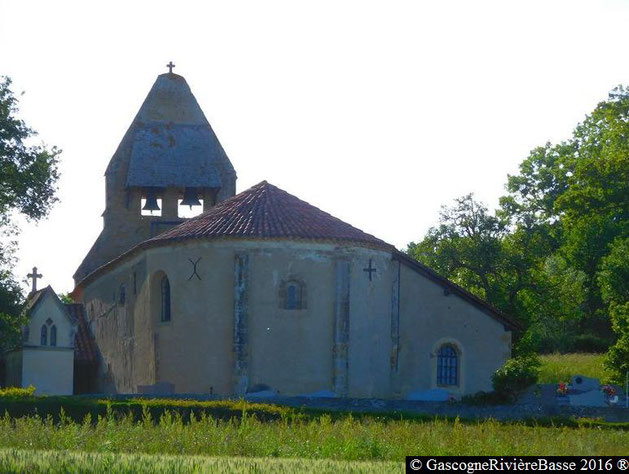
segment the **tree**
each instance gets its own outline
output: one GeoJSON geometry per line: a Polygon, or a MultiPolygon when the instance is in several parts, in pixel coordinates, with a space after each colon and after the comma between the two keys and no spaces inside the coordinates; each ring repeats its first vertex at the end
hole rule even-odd
{"type": "Polygon", "coordinates": [[[609,254],[602,259],[601,269],[597,276],[601,288],[604,301],[608,304],[612,327],[618,338],[616,342],[610,349],[605,360],[605,365],[613,372],[616,382],[622,382],[629,369],[629,258],[629,238],[616,238],[611,246],[609,254]]]}
{"type": "Polygon", "coordinates": [[[501,247],[501,238],[505,232],[506,224],[496,217],[489,214],[486,206],[474,200],[472,193],[456,199],[452,207],[443,206],[440,215],[439,226],[431,228],[424,239],[418,243],[410,243],[407,250],[408,254],[464,287],[473,293],[495,305],[499,298],[499,283],[501,270],[504,266],[504,257],[501,247]]]}
{"type": "Polygon", "coordinates": [[[583,274],[569,266],[563,258],[551,255],[554,246],[548,223],[536,221],[537,217],[526,222],[513,223],[508,212],[501,211],[492,216],[486,206],[475,201],[471,194],[456,199],[454,206],[442,208],[439,226],[431,228],[424,239],[418,243],[409,244],[407,251],[413,257],[519,320],[529,331],[515,349],[519,352],[527,352],[543,344],[549,346],[556,345],[557,341],[581,314],[579,306],[583,299],[583,274]]]}
{"type": "Polygon", "coordinates": [[[17,226],[11,219],[11,214],[16,212],[36,221],[45,217],[56,200],[56,183],[59,177],[58,168],[58,157],[60,150],[55,147],[49,148],[43,144],[33,145],[28,142],[37,134],[25,122],[17,117],[18,109],[18,100],[11,90],[11,80],[7,77],[0,77],[0,232],[4,237],[0,244],[0,354],[18,341],[21,330],[20,310],[23,302],[23,295],[17,282],[11,272],[15,259],[17,226]]]}
{"type": "Polygon", "coordinates": [[[615,238],[629,236],[629,91],[620,85],[610,93],[608,100],[600,103],[592,113],[575,129],[573,141],[575,151],[573,173],[568,176],[568,188],[556,201],[556,211],[561,217],[566,234],[562,250],[573,265],[587,274],[585,311],[589,314],[592,324],[583,330],[599,331],[609,328],[608,309],[601,292],[597,276],[602,260],[609,252],[615,238]]]}

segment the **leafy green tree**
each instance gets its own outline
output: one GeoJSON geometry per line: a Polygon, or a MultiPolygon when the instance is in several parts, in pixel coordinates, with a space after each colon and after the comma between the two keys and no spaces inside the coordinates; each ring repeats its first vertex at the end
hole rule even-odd
{"type": "Polygon", "coordinates": [[[19,316],[23,298],[19,285],[11,273],[15,258],[17,227],[11,220],[11,214],[17,212],[32,220],[39,220],[47,215],[55,201],[56,183],[59,177],[58,168],[58,156],[61,151],[54,147],[49,148],[42,144],[38,145],[28,144],[36,133],[17,117],[18,109],[18,100],[11,90],[11,80],[7,77],[0,77],[0,232],[4,237],[0,246],[0,354],[19,340],[22,323],[19,316]]]}
{"type": "Polygon", "coordinates": [[[500,272],[503,267],[503,253],[501,247],[501,239],[506,229],[505,223],[496,217],[491,215],[483,204],[475,201],[471,193],[456,199],[454,205],[450,207],[443,206],[440,215],[440,223],[438,227],[431,228],[424,239],[418,243],[410,242],[407,251],[410,255],[479,296],[494,304],[500,299],[500,272]]]}
{"type": "Polygon", "coordinates": [[[585,349],[577,344],[592,347],[610,346],[617,337],[619,342],[612,351],[616,367],[629,352],[629,336],[624,340],[629,311],[627,299],[617,294],[620,283],[629,281],[629,277],[613,255],[629,254],[623,243],[629,236],[629,89],[619,86],[576,127],[570,139],[558,144],[549,143],[534,149],[520,165],[518,174],[507,177],[507,195],[501,198],[499,208],[494,215],[470,196],[465,196],[441,213],[439,226],[431,228],[423,240],[409,245],[408,253],[504,311],[518,318],[529,330],[521,342],[547,350],[585,349]]]}
{"type": "Polygon", "coordinates": [[[559,256],[548,256],[553,248],[547,224],[532,222],[513,225],[508,213],[502,212],[492,216],[483,204],[475,201],[471,194],[455,200],[454,206],[442,208],[439,226],[430,229],[422,242],[409,244],[407,251],[413,257],[519,320],[529,330],[516,348],[516,352],[525,353],[536,348],[544,341],[557,341],[581,314],[579,305],[583,298],[583,273],[572,268],[559,256]]]}
{"type": "Polygon", "coordinates": [[[565,236],[562,251],[573,265],[586,273],[586,293],[585,310],[589,317],[589,323],[583,327],[583,331],[603,332],[609,328],[608,309],[602,295],[597,276],[603,258],[609,253],[611,244],[616,238],[629,236],[629,90],[618,86],[611,92],[608,100],[600,103],[592,113],[575,129],[573,141],[575,147],[573,172],[568,176],[568,188],[557,200],[555,206],[565,228],[565,236]]]}
{"type": "Polygon", "coordinates": [[[612,371],[617,382],[622,382],[629,369],[629,248],[629,238],[618,238],[613,241],[609,254],[602,259],[601,269],[597,276],[601,288],[604,301],[608,304],[612,327],[618,338],[615,344],[610,349],[606,358],[605,364],[612,371]]]}

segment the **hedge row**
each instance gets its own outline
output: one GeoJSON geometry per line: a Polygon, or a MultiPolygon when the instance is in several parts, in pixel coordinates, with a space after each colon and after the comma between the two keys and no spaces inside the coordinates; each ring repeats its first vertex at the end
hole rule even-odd
{"type": "Polygon", "coordinates": [[[166,412],[179,414],[183,420],[189,419],[192,414],[196,417],[204,415],[223,420],[242,417],[245,412],[249,416],[254,416],[261,421],[270,421],[282,419],[288,417],[294,418],[300,416],[295,410],[284,407],[251,403],[244,401],[202,401],[159,399],[143,399],[121,400],[95,399],[72,397],[49,397],[0,397],[0,415],[7,413],[13,418],[28,416],[51,417],[55,422],[59,422],[62,411],[64,416],[80,423],[89,415],[93,421],[101,417],[112,416],[116,418],[127,416],[132,416],[136,420],[141,420],[145,415],[147,410],[153,420],[158,420],[166,412]]]}

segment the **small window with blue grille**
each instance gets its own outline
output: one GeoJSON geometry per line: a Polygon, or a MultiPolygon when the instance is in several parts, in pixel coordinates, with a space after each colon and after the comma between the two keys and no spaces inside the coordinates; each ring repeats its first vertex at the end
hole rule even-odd
{"type": "Polygon", "coordinates": [[[459,360],[457,351],[455,347],[449,344],[440,347],[437,354],[437,385],[444,386],[454,386],[458,385],[458,370],[459,360]]]}
{"type": "Polygon", "coordinates": [[[284,281],[280,286],[280,308],[290,310],[299,310],[306,309],[306,286],[302,281],[295,280],[284,281]]]}

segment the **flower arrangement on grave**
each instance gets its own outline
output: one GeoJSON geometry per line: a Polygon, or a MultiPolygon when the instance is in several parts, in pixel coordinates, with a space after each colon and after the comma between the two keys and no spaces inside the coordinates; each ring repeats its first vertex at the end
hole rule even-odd
{"type": "Polygon", "coordinates": [[[557,394],[561,396],[569,394],[568,393],[568,386],[566,383],[562,382],[558,383],[557,394]]]}
{"type": "Polygon", "coordinates": [[[603,391],[607,397],[611,397],[615,395],[616,394],[616,390],[610,385],[605,385],[601,387],[601,391],[603,391]]]}

